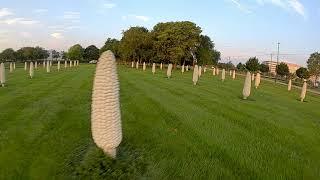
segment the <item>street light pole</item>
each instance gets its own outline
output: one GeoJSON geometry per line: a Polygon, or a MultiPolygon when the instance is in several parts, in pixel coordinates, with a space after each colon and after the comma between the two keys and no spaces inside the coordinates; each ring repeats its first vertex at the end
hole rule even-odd
{"type": "MultiPolygon", "coordinates": [[[[279,48],[280,44],[278,41],[277,45],[278,45],[277,49],[278,47],[277,56],[277,62],[276,69],[279,64],[279,48]]],[[[276,71],[276,74],[275,82],[276,84],[277,80],[278,75],[276,71]]]]}

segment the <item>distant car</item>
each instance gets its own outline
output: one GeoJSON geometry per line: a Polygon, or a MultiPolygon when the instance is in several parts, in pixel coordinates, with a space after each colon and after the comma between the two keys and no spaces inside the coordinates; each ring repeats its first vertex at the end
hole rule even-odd
{"type": "Polygon", "coordinates": [[[88,62],[91,64],[96,64],[97,62],[97,60],[92,60],[88,62]]]}

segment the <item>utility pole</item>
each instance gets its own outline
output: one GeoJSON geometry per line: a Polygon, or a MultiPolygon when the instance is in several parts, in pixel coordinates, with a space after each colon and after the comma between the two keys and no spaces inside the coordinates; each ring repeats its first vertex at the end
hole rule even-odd
{"type": "MultiPolygon", "coordinates": [[[[277,45],[278,45],[277,49],[278,47],[277,56],[277,63],[276,68],[279,64],[279,48],[280,44],[278,41],[277,45]]],[[[276,74],[275,82],[276,84],[277,80],[278,75],[276,71],[276,74]]]]}

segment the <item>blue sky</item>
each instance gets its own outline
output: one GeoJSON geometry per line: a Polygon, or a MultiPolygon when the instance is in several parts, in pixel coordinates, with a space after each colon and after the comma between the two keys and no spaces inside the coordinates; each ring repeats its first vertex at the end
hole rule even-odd
{"type": "Polygon", "coordinates": [[[249,56],[258,56],[261,61],[269,59],[271,53],[276,53],[277,47],[277,42],[280,42],[280,59],[304,65],[310,53],[320,50],[320,0],[217,0],[213,1],[197,0],[163,0],[159,1],[137,0],[66,0],[62,1],[36,0],[0,0],[0,50],[10,47],[16,49],[23,46],[32,46],[39,45],[49,49],[64,50],[75,43],[79,43],[85,47],[91,44],[101,47],[108,37],[121,38],[122,31],[132,26],[144,26],[151,29],[157,22],[190,20],[202,27],[203,33],[208,35],[214,40],[217,49],[221,51],[224,62],[230,57],[233,62],[245,61],[249,56]]]}

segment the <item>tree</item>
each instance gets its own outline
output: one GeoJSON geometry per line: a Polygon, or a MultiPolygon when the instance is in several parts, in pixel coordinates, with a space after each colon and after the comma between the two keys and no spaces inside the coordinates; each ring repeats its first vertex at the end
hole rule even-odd
{"type": "Polygon", "coordinates": [[[246,65],[246,69],[252,72],[255,72],[259,70],[259,65],[260,67],[259,62],[259,61],[256,57],[252,57],[250,58],[249,58],[248,62],[247,60],[245,67],[246,65]]]}
{"type": "Polygon", "coordinates": [[[72,46],[71,46],[68,51],[67,56],[68,54],[68,59],[72,60],[76,60],[83,61],[83,57],[84,51],[81,45],[77,44],[72,46]]]}
{"type": "Polygon", "coordinates": [[[60,57],[64,60],[67,60],[67,52],[62,51],[62,57],[60,57]]]}
{"type": "Polygon", "coordinates": [[[197,48],[200,44],[200,33],[202,32],[200,27],[196,26],[196,24],[192,22],[186,21],[176,22],[159,23],[155,25],[152,32],[154,39],[154,47],[158,58],[174,64],[176,64],[180,62],[184,62],[184,60],[194,60],[190,56],[195,53],[197,48]]]}
{"type": "Polygon", "coordinates": [[[34,55],[35,57],[33,58],[38,59],[45,59],[49,57],[49,55],[48,51],[41,47],[38,46],[34,48],[34,55]]]}
{"type": "Polygon", "coordinates": [[[310,75],[315,76],[315,78],[317,81],[320,75],[320,53],[316,52],[312,54],[311,54],[308,60],[307,61],[307,66],[309,70],[310,75]]]}
{"type": "Polygon", "coordinates": [[[288,76],[289,74],[289,69],[287,64],[282,62],[281,64],[280,62],[280,64],[276,66],[276,73],[282,77],[284,76],[288,76]]]}
{"type": "Polygon", "coordinates": [[[116,39],[114,39],[108,38],[103,47],[101,47],[100,52],[99,50],[100,55],[104,52],[108,50],[111,50],[114,54],[116,58],[119,58],[120,56],[120,41],[116,39]]]}
{"type": "Polygon", "coordinates": [[[3,50],[1,54],[0,55],[0,60],[7,61],[15,61],[17,57],[16,53],[12,48],[8,48],[8,49],[3,50]]]}
{"type": "Polygon", "coordinates": [[[235,69],[235,67],[231,61],[227,62],[229,63],[218,63],[218,67],[222,69],[227,69],[228,70],[235,69]]]}
{"type": "Polygon", "coordinates": [[[54,50],[50,53],[52,53],[52,58],[55,59],[59,58],[60,57],[60,53],[58,51],[54,50]]]}
{"type": "Polygon", "coordinates": [[[310,76],[308,69],[303,67],[300,67],[300,68],[296,70],[296,74],[299,78],[304,79],[308,79],[310,76]]]}
{"type": "Polygon", "coordinates": [[[89,62],[89,61],[94,60],[98,60],[99,58],[99,50],[95,45],[91,45],[87,47],[84,51],[84,59],[89,62]]]}
{"type": "Polygon", "coordinates": [[[20,48],[17,52],[17,58],[22,61],[29,60],[35,60],[37,58],[37,54],[35,48],[33,47],[22,47],[24,48],[20,48]]]}
{"type": "Polygon", "coordinates": [[[237,64],[236,68],[240,71],[244,71],[246,69],[245,65],[240,62],[240,63],[237,64]]]}
{"type": "Polygon", "coordinates": [[[198,62],[198,64],[203,65],[212,64],[216,65],[220,59],[220,52],[219,52],[214,49],[214,44],[208,36],[204,35],[200,35],[200,44],[198,48],[197,46],[196,54],[195,52],[198,62]]]}
{"type": "Polygon", "coordinates": [[[266,73],[269,72],[269,66],[268,66],[264,64],[260,64],[259,69],[262,73],[266,73]]]}

